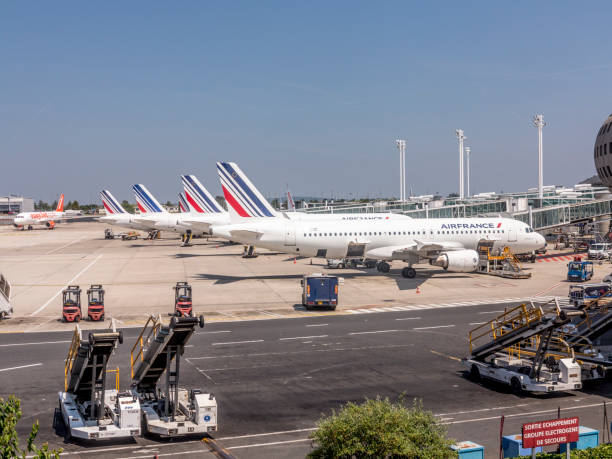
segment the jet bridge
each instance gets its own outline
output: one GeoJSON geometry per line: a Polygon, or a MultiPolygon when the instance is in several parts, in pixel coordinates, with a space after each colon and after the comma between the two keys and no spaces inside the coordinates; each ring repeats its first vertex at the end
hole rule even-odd
{"type": "Polygon", "coordinates": [[[145,430],[150,433],[165,436],[185,435],[215,431],[217,427],[217,403],[213,394],[204,393],[196,389],[189,390],[180,388],[180,362],[185,346],[194,332],[197,325],[204,327],[204,317],[173,317],[168,325],[162,325],[161,316],[151,316],[143,328],[131,352],[132,394],[140,400],[145,430]]]}
{"type": "Polygon", "coordinates": [[[68,432],[69,436],[82,439],[92,439],[125,438],[140,434],[140,409],[138,399],[128,392],[120,393],[118,385],[118,369],[112,370],[117,372],[116,385],[115,389],[106,389],[107,366],[110,357],[119,343],[123,341],[121,332],[117,332],[113,320],[109,330],[89,333],[87,340],[82,339],[82,332],[77,324],[65,363],[64,382],[64,391],[59,393],[59,407],[68,432]]]}
{"type": "Polygon", "coordinates": [[[554,331],[570,321],[573,315],[584,314],[580,312],[570,313],[563,311],[555,299],[553,307],[546,309],[542,306],[536,306],[532,303],[519,305],[506,311],[496,318],[470,331],[469,336],[469,356],[461,362],[469,368],[472,379],[477,380],[487,378],[510,385],[513,391],[551,392],[578,389],[582,388],[580,367],[573,357],[563,358],[549,366],[550,361],[545,359],[554,331]],[[511,350],[535,336],[539,336],[537,349],[528,356],[515,356],[511,350]],[[542,367],[546,362],[546,368],[542,367]]]}

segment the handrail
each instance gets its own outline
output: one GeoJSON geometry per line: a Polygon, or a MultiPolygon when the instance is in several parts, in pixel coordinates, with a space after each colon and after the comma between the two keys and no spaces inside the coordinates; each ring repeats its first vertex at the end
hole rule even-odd
{"type": "Polygon", "coordinates": [[[115,390],[119,391],[120,381],[120,368],[118,367],[114,369],[107,369],[107,373],[115,373],[115,390]]]}
{"type": "Polygon", "coordinates": [[[145,346],[149,343],[152,334],[156,334],[161,325],[161,315],[156,316],[150,315],[135,343],[130,352],[131,373],[131,377],[134,378],[134,367],[138,362],[143,360],[145,346]],[[146,337],[144,336],[150,323],[151,325],[146,337]],[[134,352],[138,346],[136,358],[134,356],[134,352]]]}
{"type": "Polygon", "coordinates": [[[68,389],[68,375],[70,374],[81,343],[81,333],[79,325],[77,324],[74,331],[71,343],[67,357],[65,361],[65,391],[69,390],[68,389]]]}

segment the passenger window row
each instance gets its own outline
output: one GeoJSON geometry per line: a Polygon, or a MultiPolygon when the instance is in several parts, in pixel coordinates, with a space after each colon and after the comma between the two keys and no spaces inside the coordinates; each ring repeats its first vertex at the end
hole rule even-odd
{"type": "MultiPolygon", "coordinates": [[[[426,231],[422,230],[423,231],[413,231],[375,232],[336,232],[308,233],[304,233],[304,237],[322,237],[347,236],[378,236],[387,235],[391,236],[414,235],[427,235],[426,231]]],[[[445,230],[441,231],[437,231],[436,234],[487,234],[496,233],[500,234],[505,233],[505,230],[445,230]]],[[[428,234],[433,235],[434,234],[432,230],[428,234]]]]}

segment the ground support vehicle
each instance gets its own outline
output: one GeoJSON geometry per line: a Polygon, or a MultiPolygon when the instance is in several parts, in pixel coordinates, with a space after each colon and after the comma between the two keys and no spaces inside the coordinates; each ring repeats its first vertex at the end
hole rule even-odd
{"type": "Polygon", "coordinates": [[[128,231],[130,232],[120,234],[122,240],[134,240],[138,239],[139,235],[139,233],[135,231],[128,231]]]}
{"type": "Polygon", "coordinates": [[[173,288],[175,292],[175,302],[174,315],[179,317],[183,316],[193,316],[192,303],[192,289],[190,285],[186,282],[177,282],[173,288]]]}
{"type": "Polygon", "coordinates": [[[580,307],[584,305],[586,301],[596,299],[610,292],[610,284],[605,282],[601,283],[577,284],[570,284],[568,296],[571,304],[572,304],[576,307],[580,307]]]}
{"type": "Polygon", "coordinates": [[[111,228],[106,228],[104,231],[105,239],[114,239],[115,237],[114,233],[111,228]]]}
{"type": "Polygon", "coordinates": [[[10,301],[11,299],[11,285],[1,273],[0,276],[0,320],[12,314],[13,312],[13,308],[10,301]]]}
{"type": "Polygon", "coordinates": [[[245,245],[243,250],[242,257],[243,258],[254,258],[258,257],[255,246],[251,245],[245,245]]]}
{"type": "Polygon", "coordinates": [[[131,351],[132,393],[140,402],[142,413],[143,430],[147,433],[171,437],[212,432],[217,430],[217,402],[213,394],[194,389],[188,390],[180,387],[180,361],[188,341],[197,326],[204,327],[204,317],[173,317],[168,325],[162,325],[160,316],[151,316],[145,325],[131,351]]]}
{"type": "Polygon", "coordinates": [[[582,312],[571,312],[562,311],[556,299],[551,307],[536,306],[532,303],[525,303],[508,310],[496,318],[473,329],[469,334],[469,356],[462,360],[462,364],[468,368],[472,379],[478,381],[485,378],[509,385],[514,392],[558,392],[581,389],[581,369],[575,358],[548,359],[548,348],[554,331],[568,323],[573,315],[582,315],[582,312]],[[536,335],[540,337],[539,345],[535,352],[525,352],[523,347],[525,342],[536,335]]]}
{"type": "Polygon", "coordinates": [[[114,350],[122,341],[122,333],[115,330],[114,320],[109,331],[90,333],[87,340],[83,340],[80,328],[76,327],[65,364],[65,380],[64,391],[59,393],[59,409],[69,437],[90,440],[128,438],[141,434],[140,420],[141,414],[138,398],[128,392],[119,392],[119,369],[111,370],[116,372],[115,389],[106,389],[106,382],[108,361],[114,350]]]}
{"type": "Polygon", "coordinates": [[[316,307],[328,307],[335,311],[338,301],[338,286],[340,282],[340,277],[325,274],[316,273],[309,275],[305,275],[301,281],[303,289],[302,296],[302,305],[309,309],[316,307]]]}
{"type": "Polygon", "coordinates": [[[589,246],[587,255],[588,259],[594,259],[599,260],[610,259],[610,253],[612,250],[612,244],[608,243],[594,243],[589,246]]]}
{"type": "Polygon", "coordinates": [[[90,321],[104,321],[105,316],[104,297],[105,292],[101,284],[94,284],[87,290],[88,300],[88,307],[87,316],[90,321]]]}
{"type": "Polygon", "coordinates": [[[73,286],[68,286],[62,293],[62,322],[79,322],[82,316],[81,305],[81,290],[79,286],[73,286]]]}
{"type": "Polygon", "coordinates": [[[377,262],[374,260],[364,260],[360,258],[346,258],[342,259],[327,259],[327,268],[332,269],[337,269],[352,268],[354,269],[358,267],[363,266],[367,268],[372,268],[376,267],[377,262]]]}
{"type": "Polygon", "coordinates": [[[493,253],[493,248],[495,241],[482,239],[477,246],[477,251],[479,255],[478,268],[478,273],[493,275],[506,278],[522,279],[531,277],[531,273],[523,270],[517,257],[512,253],[507,246],[493,253]]]}
{"type": "Polygon", "coordinates": [[[151,230],[153,231],[149,231],[146,239],[149,240],[159,239],[161,235],[161,234],[160,230],[151,230]]]}
{"type": "Polygon", "coordinates": [[[184,247],[188,247],[192,245],[191,243],[193,235],[191,230],[186,230],[186,232],[181,234],[181,246],[184,247]]]}
{"type": "Polygon", "coordinates": [[[589,261],[582,261],[580,257],[575,257],[574,261],[568,262],[567,280],[577,282],[583,282],[591,279],[593,275],[593,263],[589,261]]]}

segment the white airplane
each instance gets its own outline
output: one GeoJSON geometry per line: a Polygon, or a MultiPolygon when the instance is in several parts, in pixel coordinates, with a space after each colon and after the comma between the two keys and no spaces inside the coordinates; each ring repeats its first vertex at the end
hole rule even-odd
{"type": "Polygon", "coordinates": [[[74,217],[68,217],[64,211],[64,196],[62,193],[55,211],[46,211],[24,212],[18,214],[13,221],[13,225],[17,228],[25,229],[27,227],[28,230],[33,229],[33,225],[40,224],[45,224],[49,230],[54,229],[57,221],[62,220],[73,219],[74,217]]]}
{"type": "Polygon", "coordinates": [[[181,214],[173,213],[169,213],[148,190],[143,184],[136,184],[131,187],[134,192],[138,207],[141,213],[140,216],[133,218],[136,222],[147,226],[153,230],[161,230],[181,233],[185,233],[189,229],[181,224],[181,214]]]}
{"type": "Polygon", "coordinates": [[[501,218],[427,219],[385,219],[327,220],[295,220],[275,214],[263,197],[251,184],[235,163],[216,163],[225,197],[230,206],[231,225],[212,227],[214,235],[246,244],[306,257],[343,258],[350,257],[361,257],[380,260],[377,266],[380,272],[389,272],[391,260],[403,260],[409,265],[402,270],[402,277],[411,278],[416,276],[414,265],[424,260],[448,270],[458,272],[476,271],[479,257],[476,248],[482,239],[494,241],[494,248],[508,247],[515,253],[524,253],[539,249],[545,245],[545,239],[524,223],[513,219],[501,218]]]}
{"type": "Polygon", "coordinates": [[[136,221],[136,216],[126,211],[123,207],[116,199],[109,190],[102,190],[100,193],[100,197],[107,213],[106,216],[100,217],[98,220],[109,224],[131,229],[148,231],[152,229],[150,225],[145,225],[136,221]]]}
{"type": "Polygon", "coordinates": [[[214,197],[210,193],[201,183],[195,175],[182,175],[181,178],[183,186],[186,203],[189,213],[182,214],[180,220],[181,224],[193,231],[209,234],[211,225],[224,225],[230,223],[228,211],[224,210],[214,197]]]}

